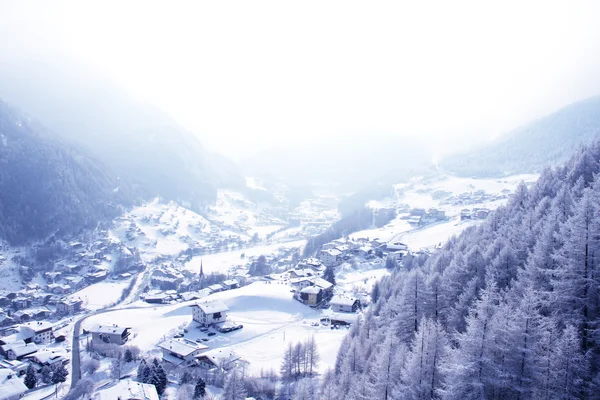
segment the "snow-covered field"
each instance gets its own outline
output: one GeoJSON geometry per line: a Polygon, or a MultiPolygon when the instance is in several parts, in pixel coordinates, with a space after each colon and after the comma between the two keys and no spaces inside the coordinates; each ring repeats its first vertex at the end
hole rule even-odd
{"type": "Polygon", "coordinates": [[[402,242],[408,245],[409,249],[414,251],[419,249],[432,248],[436,246],[444,244],[449,238],[455,235],[459,235],[462,231],[471,226],[480,224],[484,220],[474,220],[460,221],[460,218],[455,218],[449,221],[430,225],[423,228],[398,235],[394,239],[402,242]]]}
{"type": "MultiPolygon", "coordinates": [[[[284,284],[258,282],[241,288],[214,294],[207,297],[201,301],[222,300],[229,308],[228,319],[244,325],[244,329],[224,334],[219,333],[204,343],[210,348],[233,349],[237,354],[250,362],[250,370],[256,372],[262,369],[279,368],[285,347],[291,342],[303,341],[314,335],[321,353],[321,371],[334,365],[337,351],[346,332],[345,329],[333,330],[323,326],[313,327],[310,323],[319,320],[321,313],[301,304],[293,299],[290,287],[284,284]]],[[[156,346],[159,342],[177,332],[187,329],[186,338],[195,340],[206,336],[196,328],[196,323],[192,322],[192,314],[189,306],[196,301],[169,306],[149,307],[138,309],[124,309],[90,317],[83,324],[84,329],[88,329],[97,324],[114,324],[131,327],[134,335],[129,344],[140,347],[144,351],[158,356],[159,352],[156,346]]]]}
{"type": "Polygon", "coordinates": [[[83,300],[84,308],[94,311],[112,304],[118,301],[123,291],[127,286],[131,280],[112,281],[108,280],[87,287],[70,296],[81,298],[83,300]]]}
{"type": "Polygon", "coordinates": [[[297,248],[302,249],[306,243],[305,239],[291,242],[259,246],[243,249],[226,252],[196,256],[186,263],[184,268],[192,272],[198,273],[200,269],[200,264],[202,261],[203,271],[206,273],[218,272],[225,273],[232,268],[243,266],[246,262],[245,258],[255,256],[265,255],[266,256],[275,253],[280,248],[287,248],[285,249],[297,248]],[[240,257],[244,254],[244,258],[240,257]]]}

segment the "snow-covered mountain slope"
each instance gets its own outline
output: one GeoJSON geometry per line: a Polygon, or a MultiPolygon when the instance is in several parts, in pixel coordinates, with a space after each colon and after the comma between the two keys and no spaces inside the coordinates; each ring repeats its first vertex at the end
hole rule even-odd
{"type": "Polygon", "coordinates": [[[525,174],[511,176],[499,179],[484,179],[456,177],[451,175],[443,175],[432,178],[413,178],[409,182],[395,185],[391,196],[382,200],[368,202],[369,206],[376,208],[392,208],[397,210],[398,216],[382,228],[370,229],[353,233],[351,237],[357,239],[361,237],[378,238],[383,241],[400,241],[408,245],[410,249],[415,250],[430,248],[443,243],[451,236],[459,234],[468,227],[479,224],[481,220],[475,219],[461,220],[461,214],[463,210],[485,209],[492,210],[505,203],[521,182],[531,184],[537,180],[538,174],[525,174]],[[432,209],[443,211],[446,218],[433,223],[415,226],[411,224],[409,218],[416,208],[425,211],[432,209]]]}
{"type": "Polygon", "coordinates": [[[567,160],[579,146],[589,144],[600,137],[600,96],[574,103],[547,116],[516,129],[500,137],[481,148],[466,154],[455,155],[442,161],[441,166],[444,170],[468,176],[504,176],[521,173],[541,172],[543,168],[559,164],[567,160]]]}

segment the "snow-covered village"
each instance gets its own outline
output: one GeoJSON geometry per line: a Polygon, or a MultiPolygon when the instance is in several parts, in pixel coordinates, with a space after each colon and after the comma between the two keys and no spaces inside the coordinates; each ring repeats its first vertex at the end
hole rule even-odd
{"type": "Polygon", "coordinates": [[[137,0],[0,0],[0,400],[600,400],[600,67],[599,2],[588,0],[545,2],[402,2],[232,0],[224,2],[137,0]]]}
{"type": "Polygon", "coordinates": [[[247,200],[241,193],[219,191],[217,204],[204,217],[174,203],[157,200],[132,209],[107,227],[70,241],[43,243],[30,248],[3,247],[2,311],[1,364],[7,374],[0,392],[31,399],[67,395],[70,389],[93,386],[95,399],[115,399],[123,393],[143,393],[140,398],[192,398],[197,390],[216,398],[222,396],[227,378],[235,371],[254,387],[256,398],[284,393],[292,394],[298,377],[322,379],[324,373],[335,366],[337,353],[345,337],[376,298],[380,279],[399,269],[410,268],[415,259],[438,249],[449,237],[482,222],[487,215],[473,213],[473,218],[465,218],[465,202],[448,201],[455,198],[466,199],[472,210],[490,210],[506,201],[520,181],[536,179],[533,175],[500,180],[441,178],[424,192],[422,182],[418,178],[382,203],[371,203],[373,219],[383,214],[386,218],[374,224],[319,245],[319,249],[306,257],[307,239],[325,236],[339,217],[333,197],[312,198],[291,209],[283,200],[272,217],[271,209],[247,200]],[[33,272],[46,253],[52,261],[44,264],[43,272],[33,272]],[[429,195],[444,190],[445,196],[429,195]]]}

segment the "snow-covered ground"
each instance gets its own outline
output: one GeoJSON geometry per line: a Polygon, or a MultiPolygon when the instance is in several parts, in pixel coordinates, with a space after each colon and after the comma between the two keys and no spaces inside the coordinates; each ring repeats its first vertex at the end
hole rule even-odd
{"type": "Polygon", "coordinates": [[[202,263],[204,273],[210,273],[214,272],[225,273],[231,269],[245,265],[247,257],[258,256],[263,255],[267,256],[274,253],[281,248],[290,249],[295,248],[302,249],[306,243],[305,239],[291,242],[259,246],[243,249],[200,256],[195,256],[183,266],[188,270],[192,272],[198,273],[200,269],[200,263],[202,263]]]}
{"type": "Polygon", "coordinates": [[[462,231],[471,226],[477,225],[483,222],[483,220],[471,220],[461,221],[460,218],[455,218],[449,221],[425,226],[424,228],[397,235],[394,239],[407,244],[410,250],[415,250],[429,248],[444,244],[449,238],[455,235],[459,235],[462,231]]]}
{"type": "MultiPolygon", "coordinates": [[[[279,368],[285,347],[291,342],[303,341],[312,336],[316,338],[321,354],[321,368],[322,372],[334,364],[337,351],[346,332],[345,329],[333,330],[323,326],[310,326],[311,322],[318,321],[322,314],[294,300],[290,287],[282,283],[271,283],[257,282],[247,286],[211,295],[201,301],[222,300],[229,307],[228,319],[244,325],[244,329],[224,334],[219,333],[203,343],[211,348],[232,349],[240,356],[250,362],[250,370],[257,373],[262,369],[279,368]]],[[[192,301],[175,305],[134,309],[124,309],[90,317],[83,324],[83,328],[88,329],[98,324],[114,324],[131,327],[134,335],[129,344],[140,347],[143,351],[158,355],[157,344],[177,332],[187,329],[186,339],[196,340],[207,335],[197,330],[192,318],[190,305],[196,302],[192,301]]]]}
{"type": "Polygon", "coordinates": [[[112,304],[118,301],[122,294],[123,290],[127,287],[130,282],[130,278],[129,280],[112,281],[108,280],[95,284],[89,286],[68,297],[79,297],[83,302],[84,308],[94,311],[112,304]]]}

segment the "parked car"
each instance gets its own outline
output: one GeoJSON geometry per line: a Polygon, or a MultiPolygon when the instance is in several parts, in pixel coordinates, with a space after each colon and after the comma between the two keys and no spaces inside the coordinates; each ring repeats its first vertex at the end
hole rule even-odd
{"type": "Polygon", "coordinates": [[[175,334],[173,337],[176,338],[183,338],[184,336],[184,334],[180,332],[180,333],[175,334]]]}
{"type": "Polygon", "coordinates": [[[217,334],[214,332],[208,332],[207,335],[207,336],[211,337],[209,336],[214,336],[217,334]]]}

